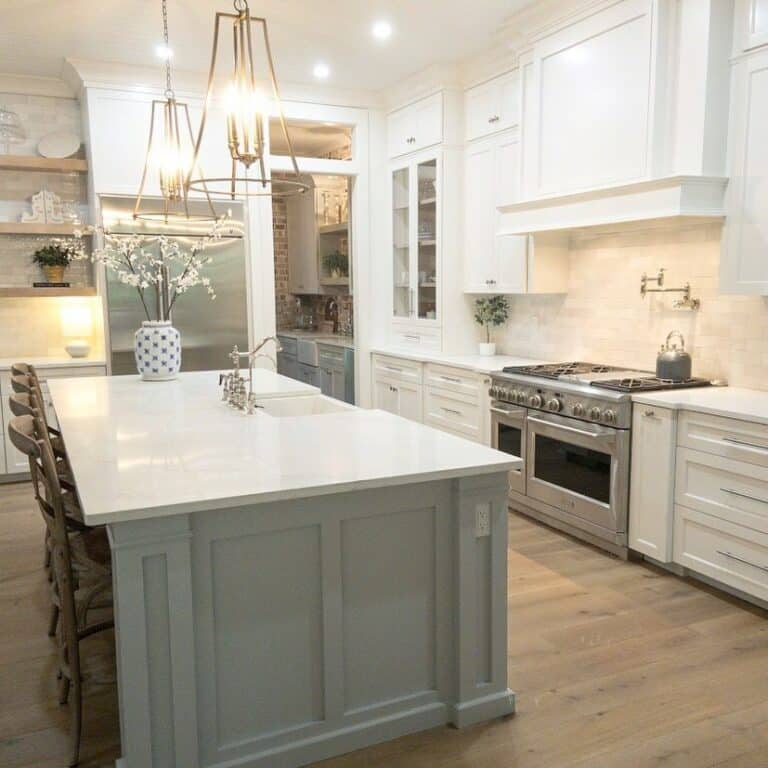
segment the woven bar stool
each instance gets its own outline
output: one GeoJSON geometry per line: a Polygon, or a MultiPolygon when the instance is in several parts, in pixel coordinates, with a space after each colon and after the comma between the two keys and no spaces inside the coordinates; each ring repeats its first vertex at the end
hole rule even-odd
{"type": "Polygon", "coordinates": [[[66,517],[60,480],[55,458],[45,437],[46,427],[40,417],[27,415],[14,417],[9,424],[10,438],[15,447],[29,457],[36,499],[50,533],[55,587],[61,613],[57,636],[59,652],[59,702],[71,704],[71,720],[70,733],[71,749],[70,766],[78,765],[82,727],[82,704],[81,641],[94,634],[114,626],[113,619],[87,624],[87,612],[96,596],[105,594],[111,583],[108,544],[105,551],[105,542],[100,529],[89,529],[75,533],[70,529],[66,517]]]}

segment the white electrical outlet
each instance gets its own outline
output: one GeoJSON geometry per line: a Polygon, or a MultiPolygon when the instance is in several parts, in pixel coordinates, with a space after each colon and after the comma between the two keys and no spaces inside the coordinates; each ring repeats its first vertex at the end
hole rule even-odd
{"type": "Polygon", "coordinates": [[[478,504],[476,507],[476,519],[475,534],[476,538],[490,536],[491,530],[491,514],[490,504],[487,503],[483,504],[478,504]]]}

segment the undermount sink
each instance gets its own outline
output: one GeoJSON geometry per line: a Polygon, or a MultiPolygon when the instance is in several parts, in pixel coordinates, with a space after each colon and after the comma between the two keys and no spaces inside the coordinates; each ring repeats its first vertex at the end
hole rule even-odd
{"type": "Polygon", "coordinates": [[[354,406],[323,395],[310,395],[304,396],[277,398],[266,398],[258,401],[259,411],[273,417],[279,418],[312,416],[340,412],[353,409],[354,406]]]}

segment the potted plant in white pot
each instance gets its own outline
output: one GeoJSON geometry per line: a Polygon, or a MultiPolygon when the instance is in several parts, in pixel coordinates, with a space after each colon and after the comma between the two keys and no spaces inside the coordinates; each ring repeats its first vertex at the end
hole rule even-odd
{"type": "Polygon", "coordinates": [[[478,324],[485,328],[486,341],[479,344],[479,354],[485,356],[492,356],[496,354],[496,344],[491,341],[491,328],[503,325],[508,320],[509,308],[507,297],[500,295],[488,297],[479,298],[475,302],[475,319],[478,324]]]}
{"type": "Polygon", "coordinates": [[[93,252],[92,260],[113,271],[121,282],[136,289],[146,317],[135,334],[134,349],[137,368],[144,381],[161,381],[175,379],[181,367],[181,335],[172,325],[172,310],[182,295],[196,286],[202,286],[212,300],[216,298],[210,279],[203,274],[203,269],[214,260],[205,251],[211,243],[221,238],[219,226],[215,225],[211,234],[203,238],[190,250],[184,250],[177,241],[161,236],[125,235],[117,236],[104,233],[104,247],[93,252]],[[159,291],[160,301],[153,301],[146,293],[156,287],[159,291]],[[149,308],[158,303],[156,315],[149,308]]]}

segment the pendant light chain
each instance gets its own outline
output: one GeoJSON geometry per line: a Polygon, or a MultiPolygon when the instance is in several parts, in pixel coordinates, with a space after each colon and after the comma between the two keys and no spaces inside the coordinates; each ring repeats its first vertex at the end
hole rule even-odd
{"type": "Polygon", "coordinates": [[[170,62],[171,56],[171,50],[169,44],[168,15],[167,12],[167,0],[162,0],[163,33],[163,37],[165,46],[166,88],[165,97],[171,99],[175,98],[171,80],[171,66],[170,62]]]}

